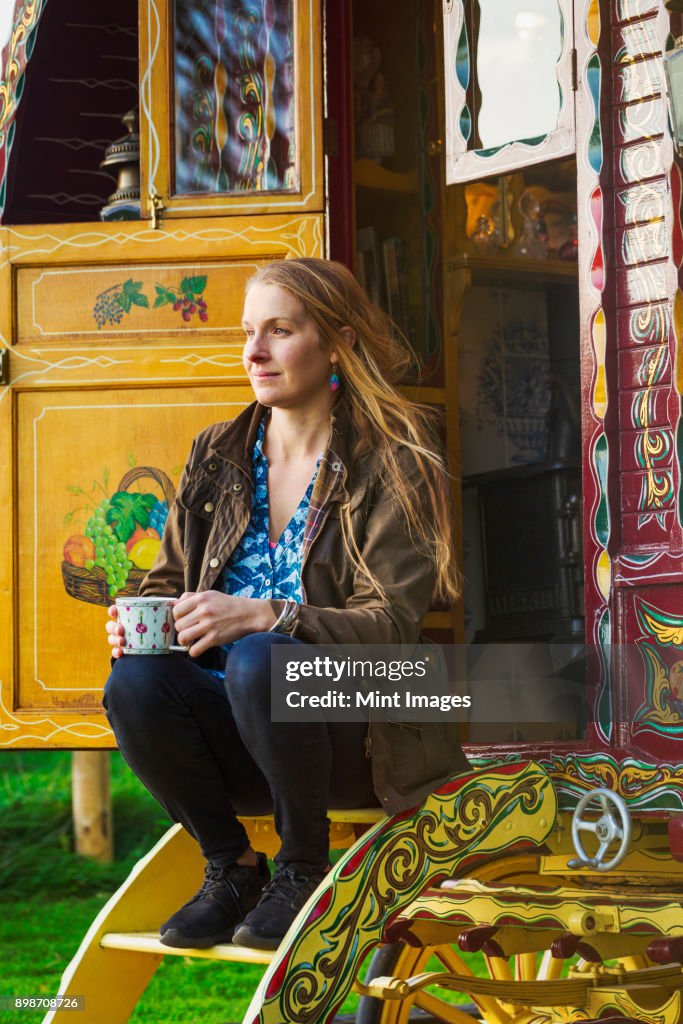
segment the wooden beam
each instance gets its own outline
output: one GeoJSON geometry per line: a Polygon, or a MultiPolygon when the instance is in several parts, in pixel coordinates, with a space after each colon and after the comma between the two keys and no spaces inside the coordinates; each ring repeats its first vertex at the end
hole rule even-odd
{"type": "Polygon", "coordinates": [[[113,841],[110,784],[110,755],[108,751],[93,750],[89,751],[73,751],[72,756],[72,807],[76,853],[103,862],[111,862],[113,858],[113,841]]]}

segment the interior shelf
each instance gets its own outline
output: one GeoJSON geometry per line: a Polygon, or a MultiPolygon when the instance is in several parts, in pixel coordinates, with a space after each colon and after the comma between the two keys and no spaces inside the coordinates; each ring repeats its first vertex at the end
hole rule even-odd
{"type": "Polygon", "coordinates": [[[403,172],[394,172],[369,159],[361,159],[354,162],[354,178],[356,186],[394,192],[413,193],[417,191],[417,171],[403,172]]]}
{"type": "Polygon", "coordinates": [[[578,267],[576,262],[550,257],[546,260],[528,259],[512,255],[500,255],[484,256],[463,254],[455,259],[451,259],[446,262],[447,271],[471,270],[473,282],[482,284],[515,282],[519,284],[528,283],[534,285],[549,283],[570,283],[578,280],[578,267]]]}

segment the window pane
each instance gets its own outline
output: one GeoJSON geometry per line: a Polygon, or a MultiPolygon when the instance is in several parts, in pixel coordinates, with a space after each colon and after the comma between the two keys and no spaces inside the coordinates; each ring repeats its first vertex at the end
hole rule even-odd
{"type": "Polygon", "coordinates": [[[477,51],[477,74],[481,100],[477,125],[481,147],[489,149],[517,140],[526,140],[546,135],[556,127],[561,104],[556,65],[561,55],[563,36],[563,20],[557,0],[479,0],[480,18],[477,51]]]}
{"type": "Polygon", "coordinates": [[[293,0],[174,0],[175,186],[176,193],[241,193],[245,191],[299,190],[296,157],[294,86],[293,0]]]}

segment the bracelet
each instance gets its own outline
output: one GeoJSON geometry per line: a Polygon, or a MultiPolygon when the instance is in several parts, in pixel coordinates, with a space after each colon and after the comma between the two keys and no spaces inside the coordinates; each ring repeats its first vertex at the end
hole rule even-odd
{"type": "Polygon", "coordinates": [[[274,633],[289,634],[293,628],[297,618],[299,609],[299,603],[290,599],[286,599],[281,612],[276,621],[268,631],[274,633]]]}

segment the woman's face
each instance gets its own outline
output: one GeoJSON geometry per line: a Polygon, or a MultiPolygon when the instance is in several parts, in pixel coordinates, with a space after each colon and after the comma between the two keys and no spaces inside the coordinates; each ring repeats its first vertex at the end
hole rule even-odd
{"type": "Polygon", "coordinates": [[[331,354],[323,348],[317,326],[300,301],[287,290],[275,284],[256,283],[248,289],[245,299],[243,322],[246,338],[243,354],[243,361],[257,399],[265,405],[286,408],[306,408],[330,404],[332,393],[329,387],[331,354]]]}

